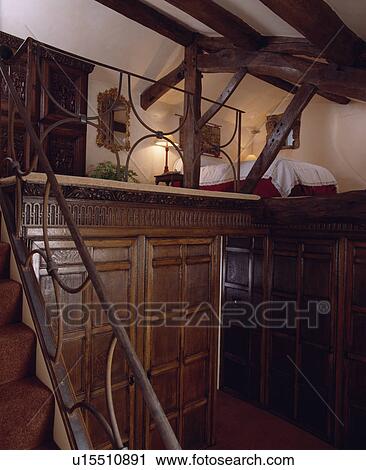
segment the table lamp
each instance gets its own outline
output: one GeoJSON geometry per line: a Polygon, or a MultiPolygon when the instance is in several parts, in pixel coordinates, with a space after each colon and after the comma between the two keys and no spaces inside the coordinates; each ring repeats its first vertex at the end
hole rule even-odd
{"type": "MultiPolygon", "coordinates": [[[[169,150],[172,146],[173,148],[173,144],[167,140],[163,139],[165,138],[159,139],[160,138],[156,139],[155,145],[166,148],[165,149],[165,162],[164,173],[169,173],[169,167],[168,163],[169,157],[169,150]]],[[[172,135],[168,135],[167,138],[174,142],[174,138],[172,135]]]]}

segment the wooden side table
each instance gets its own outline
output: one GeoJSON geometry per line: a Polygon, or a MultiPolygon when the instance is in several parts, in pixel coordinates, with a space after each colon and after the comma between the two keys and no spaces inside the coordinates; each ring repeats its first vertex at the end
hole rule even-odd
{"type": "Polygon", "coordinates": [[[181,183],[182,186],[183,184],[184,175],[178,172],[168,172],[160,175],[155,176],[155,184],[158,185],[162,182],[166,184],[167,186],[172,185],[173,185],[173,183],[177,182],[181,183]]]}

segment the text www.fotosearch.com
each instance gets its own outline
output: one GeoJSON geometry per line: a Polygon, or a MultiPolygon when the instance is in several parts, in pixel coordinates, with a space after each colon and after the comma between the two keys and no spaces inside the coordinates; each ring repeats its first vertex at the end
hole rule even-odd
{"type": "Polygon", "coordinates": [[[295,466],[295,459],[292,457],[270,456],[265,458],[255,454],[248,456],[220,456],[200,455],[194,454],[190,456],[155,456],[157,466],[210,466],[214,467],[219,466],[285,466],[295,466]]]}

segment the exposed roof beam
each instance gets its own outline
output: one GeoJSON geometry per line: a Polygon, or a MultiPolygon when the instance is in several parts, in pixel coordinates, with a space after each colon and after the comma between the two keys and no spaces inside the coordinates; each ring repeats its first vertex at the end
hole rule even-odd
{"type": "Polygon", "coordinates": [[[252,193],[259,181],[263,176],[277,156],[283,145],[283,143],[289,134],[296,120],[301,114],[316,93],[316,87],[309,84],[304,84],[299,89],[291,102],[282,116],[278,124],[269,138],[261,154],[255,162],[246,179],[241,192],[246,193],[252,193]]]}
{"type": "Polygon", "coordinates": [[[353,65],[357,64],[358,58],[365,45],[364,41],[348,28],[331,7],[324,0],[262,0],[260,1],[272,10],[276,14],[302,34],[313,44],[318,47],[324,52],[323,56],[328,58],[338,64],[345,65],[353,65]]]}
{"type": "Polygon", "coordinates": [[[153,30],[170,39],[184,46],[188,46],[194,41],[195,33],[166,15],[139,0],[96,0],[96,1],[142,25],[153,30]]]}
{"type": "Polygon", "coordinates": [[[232,41],[234,45],[240,46],[249,49],[257,49],[262,42],[262,36],[254,29],[238,17],[211,0],[165,0],[168,2],[208,26],[215,31],[232,41]]]}
{"type": "MultiPolygon", "coordinates": [[[[313,45],[306,39],[281,36],[263,36],[263,44],[260,50],[269,52],[283,53],[297,55],[304,55],[310,57],[319,57],[321,54],[321,50],[313,45]]],[[[199,36],[197,39],[197,43],[201,49],[207,52],[218,52],[225,49],[233,49],[238,48],[230,40],[224,37],[217,37],[199,36]]]]}
{"type": "Polygon", "coordinates": [[[186,69],[184,61],[177,68],[173,70],[157,82],[148,87],[141,95],[140,102],[142,109],[146,110],[172,88],[169,87],[175,86],[181,81],[185,78],[185,71],[186,69]]]}
{"type": "Polygon", "coordinates": [[[282,53],[294,55],[303,55],[311,57],[319,57],[321,54],[321,50],[306,39],[302,38],[298,38],[277,36],[267,36],[266,39],[266,45],[260,50],[268,52],[282,53]]]}
{"type": "MultiPolygon", "coordinates": [[[[291,84],[291,83],[281,79],[273,77],[260,75],[252,75],[257,78],[278,88],[286,92],[294,94],[297,92],[298,88],[296,85],[291,84]]],[[[324,92],[317,90],[317,94],[330,101],[343,105],[347,105],[351,102],[348,98],[324,92]]]]}
{"type": "Polygon", "coordinates": [[[255,75],[262,75],[274,77],[284,80],[297,85],[304,83],[310,83],[318,87],[321,91],[366,102],[366,70],[360,69],[353,67],[344,67],[340,68],[330,64],[325,64],[317,62],[311,63],[305,59],[284,54],[279,54],[264,52],[246,52],[240,49],[235,50],[227,50],[217,53],[200,55],[198,59],[198,66],[201,72],[207,73],[228,72],[233,73],[242,67],[246,67],[249,73],[255,75]]]}
{"type": "Polygon", "coordinates": [[[234,75],[218,98],[216,103],[212,104],[212,105],[201,118],[197,123],[199,128],[201,128],[209,122],[217,113],[233,94],[247,73],[247,70],[245,69],[241,69],[234,75]]]}

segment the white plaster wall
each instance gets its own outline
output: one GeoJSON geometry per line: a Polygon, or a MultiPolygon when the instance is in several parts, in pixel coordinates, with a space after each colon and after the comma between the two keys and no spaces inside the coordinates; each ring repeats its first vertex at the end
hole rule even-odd
{"type": "MultiPolygon", "coordinates": [[[[183,59],[183,48],[154,32],[114,12],[92,0],[0,0],[0,30],[23,37],[32,36],[37,39],[78,54],[155,78],[162,76],[183,59]]],[[[325,166],[335,174],[341,191],[364,188],[366,178],[365,153],[366,143],[366,104],[354,103],[347,106],[333,104],[316,96],[303,115],[301,135],[301,146],[299,150],[282,152],[286,157],[309,162],[325,166]]],[[[254,151],[259,154],[265,142],[265,116],[270,114],[283,112],[288,101],[285,93],[248,75],[228,103],[246,111],[242,136],[244,147],[248,146],[251,138],[250,129],[254,127],[263,130],[255,139],[254,151]]],[[[138,174],[141,182],[153,182],[153,176],[161,172],[164,164],[164,149],[154,146],[152,141],[145,141],[134,153],[131,166],[138,174]]],[[[182,100],[178,92],[170,92],[146,113],[140,110],[145,119],[156,128],[167,131],[175,127],[177,120],[175,113],[182,113],[182,100]]],[[[96,69],[90,78],[90,112],[95,111],[97,93],[118,84],[118,77],[96,69]]],[[[95,144],[95,130],[89,128],[87,142],[87,168],[101,161],[113,160],[114,156],[109,151],[98,149],[95,144]]],[[[204,95],[215,99],[230,78],[229,74],[205,74],[203,84],[204,95]]],[[[277,34],[290,34],[282,24],[264,13],[255,17],[257,28],[265,30],[272,26],[277,34]]],[[[222,126],[222,141],[226,140],[232,131],[235,115],[230,111],[222,111],[214,120],[222,126]]],[[[146,133],[133,117],[131,123],[131,143],[146,133]]],[[[241,6],[239,0],[220,0],[220,3],[239,14],[241,6]]],[[[137,102],[140,91],[148,85],[136,80],[134,84],[134,94],[137,102]]],[[[255,16],[257,0],[250,0],[254,7],[249,11],[255,16]]],[[[217,163],[221,160],[203,158],[204,163],[217,163]]],[[[236,156],[235,143],[230,148],[231,155],[236,156]]],[[[172,150],[171,157],[171,168],[176,158],[172,150]]],[[[163,4],[162,0],[153,0],[154,5],[163,4]]],[[[250,145],[243,154],[251,153],[250,145]]],[[[331,0],[338,5],[342,0],[331,0]]],[[[346,19],[351,24],[355,17],[346,19]]],[[[121,154],[122,162],[126,156],[121,154]]]]}
{"type": "MultiPolygon", "coordinates": [[[[330,170],[336,177],[341,192],[359,189],[366,189],[366,104],[354,102],[346,106],[330,103],[322,99],[315,98],[302,115],[301,134],[301,144],[299,149],[281,151],[280,155],[290,159],[307,162],[323,166],[330,170]]],[[[261,133],[257,136],[255,148],[257,156],[264,145],[266,137],[265,126],[261,126],[261,133]]],[[[286,108],[284,103],[276,112],[280,113],[286,108]]]]}

